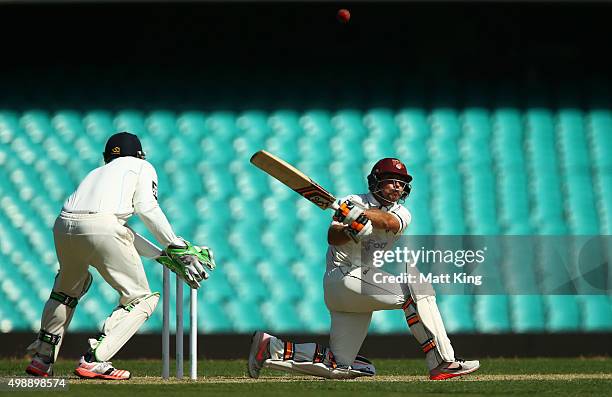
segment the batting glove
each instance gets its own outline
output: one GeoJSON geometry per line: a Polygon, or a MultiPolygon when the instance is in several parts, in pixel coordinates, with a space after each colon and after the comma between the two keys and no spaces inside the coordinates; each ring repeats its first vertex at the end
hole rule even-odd
{"type": "Polygon", "coordinates": [[[363,238],[373,233],[373,227],[371,221],[363,214],[345,228],[344,231],[354,242],[359,242],[363,238]]]}
{"type": "Polygon", "coordinates": [[[338,209],[335,212],[333,217],[334,221],[340,222],[349,225],[353,223],[359,216],[363,214],[363,209],[359,207],[349,200],[346,200],[340,204],[338,209]]]}

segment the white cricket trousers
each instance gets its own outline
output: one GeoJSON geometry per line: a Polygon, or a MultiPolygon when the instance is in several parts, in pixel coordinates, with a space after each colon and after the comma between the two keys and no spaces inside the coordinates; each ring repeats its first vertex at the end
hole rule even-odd
{"type": "Polygon", "coordinates": [[[56,221],[53,230],[55,243],[60,269],[54,285],[53,290],[71,296],[78,296],[88,279],[88,269],[90,265],[95,267],[104,280],[118,292],[120,297],[119,304],[124,306],[134,300],[151,294],[141,259],[134,245],[134,234],[129,228],[121,224],[115,215],[109,214],[75,214],[62,212],[56,221]]]}
{"type": "Polygon", "coordinates": [[[336,266],[328,266],[324,279],[324,292],[325,302],[331,316],[330,347],[338,363],[344,365],[350,365],[357,355],[367,334],[373,312],[379,310],[401,309],[406,300],[411,295],[409,290],[404,284],[385,284],[367,283],[368,274],[363,275],[364,268],[355,268],[336,266]]]}
{"type": "MultiPolygon", "coordinates": [[[[334,355],[337,363],[343,365],[352,365],[367,334],[373,311],[401,309],[405,312],[407,322],[413,334],[426,356],[426,360],[430,370],[445,362],[454,361],[454,353],[435,300],[435,292],[430,283],[397,283],[380,280],[389,280],[380,276],[392,276],[380,269],[369,267],[328,266],[324,278],[324,291],[325,301],[331,317],[330,348],[334,355]]],[[[413,267],[407,267],[405,272],[414,275],[418,281],[419,270],[413,267]]]]}

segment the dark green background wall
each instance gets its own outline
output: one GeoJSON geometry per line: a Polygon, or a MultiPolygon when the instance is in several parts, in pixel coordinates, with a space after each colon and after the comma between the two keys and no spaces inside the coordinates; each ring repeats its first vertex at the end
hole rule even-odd
{"type": "MultiPolygon", "coordinates": [[[[7,5],[0,7],[0,106],[31,106],[37,103],[77,106],[103,105],[119,107],[139,103],[144,106],[180,106],[196,104],[206,107],[295,106],[315,104],[337,106],[413,99],[418,102],[441,101],[467,89],[485,92],[502,84],[510,90],[529,90],[537,100],[538,90],[569,91],[566,97],[580,101],[580,91],[606,87],[610,70],[611,5],[603,3],[417,3],[413,2],[367,3],[231,3],[7,5]],[[334,20],[339,6],[351,8],[353,19],[345,26],[334,20]]],[[[475,94],[472,99],[488,96],[475,94]]]]}

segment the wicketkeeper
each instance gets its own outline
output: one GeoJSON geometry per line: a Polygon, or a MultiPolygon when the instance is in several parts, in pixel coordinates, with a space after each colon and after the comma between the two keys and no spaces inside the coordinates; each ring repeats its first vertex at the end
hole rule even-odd
{"type": "Polygon", "coordinates": [[[51,376],[65,334],[79,301],[87,292],[93,282],[88,266],[93,266],[99,273],[119,294],[119,304],[105,321],[101,334],[96,338],[89,339],[89,347],[80,360],[75,372],[79,377],[117,380],[130,379],[130,371],[115,369],[109,361],[153,313],[159,299],[159,293],[150,291],[140,256],[155,257],[179,276],[192,288],[198,288],[201,281],[208,277],[205,268],[212,270],[215,266],[211,251],[205,247],[199,247],[177,237],[157,201],[157,175],[153,166],[146,160],[138,137],[125,131],[109,137],[103,154],[105,165],[91,171],[67,199],[53,227],[54,238],[59,267],[50,297],[45,305],[37,338],[27,349],[34,356],[25,371],[33,376],[51,376]],[[165,250],[151,254],[153,245],[126,226],[126,222],[135,212],[165,250]]]}
{"type": "MultiPolygon", "coordinates": [[[[478,361],[466,361],[456,357],[437,306],[434,290],[430,284],[400,284],[376,281],[390,279],[382,277],[376,278],[374,274],[392,275],[374,267],[363,265],[361,261],[362,244],[379,247],[392,247],[411,221],[411,213],[401,204],[410,194],[412,178],[402,162],[394,158],[384,158],[376,163],[367,179],[370,193],[349,196],[338,201],[340,208],[336,211],[328,232],[327,268],[324,278],[324,290],[325,302],[331,316],[330,347],[312,343],[298,344],[283,340],[263,332],[257,332],[253,335],[247,370],[252,378],[257,378],[263,367],[292,371],[326,378],[339,379],[375,375],[375,367],[370,361],[358,354],[368,329],[373,311],[399,309],[403,311],[411,331],[423,351],[431,380],[440,380],[467,374],[477,370],[480,365],[478,361]]],[[[408,271],[412,270],[418,276],[417,268],[407,267],[408,271]]]]}

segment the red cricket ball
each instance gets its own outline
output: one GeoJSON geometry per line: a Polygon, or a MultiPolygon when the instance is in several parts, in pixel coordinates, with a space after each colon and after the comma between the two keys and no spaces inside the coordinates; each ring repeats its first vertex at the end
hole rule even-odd
{"type": "Polygon", "coordinates": [[[339,9],[337,13],[337,19],[342,23],[348,23],[350,19],[351,16],[349,10],[345,9],[339,9]]]}

